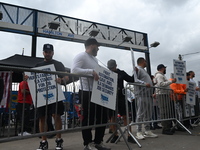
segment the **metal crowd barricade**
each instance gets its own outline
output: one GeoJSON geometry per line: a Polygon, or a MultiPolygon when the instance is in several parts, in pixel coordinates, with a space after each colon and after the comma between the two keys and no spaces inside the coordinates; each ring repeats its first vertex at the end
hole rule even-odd
{"type": "MultiPolygon", "coordinates": [[[[128,133],[136,142],[139,147],[143,147],[141,145],[133,134],[129,129],[131,126],[135,125],[139,125],[143,124],[149,127],[151,123],[155,122],[174,121],[176,125],[180,126],[184,129],[190,134],[192,133],[181,123],[177,116],[177,112],[175,109],[175,102],[176,101],[172,100],[174,95],[173,91],[170,89],[155,87],[147,87],[143,85],[136,83],[127,83],[126,87],[125,88],[125,95],[127,100],[128,98],[128,91],[134,92],[135,98],[132,102],[126,101],[126,110],[127,118],[132,118],[129,120],[127,119],[128,123],[123,132],[123,134],[128,133]],[[156,94],[154,94],[156,89],[159,92],[156,94]],[[156,106],[154,110],[154,105],[155,107],[157,102],[157,108],[156,106]]],[[[122,134],[116,142],[117,143],[120,139],[122,134]]]]}
{"type": "Polygon", "coordinates": [[[198,97],[196,100],[196,104],[195,105],[191,105],[186,103],[186,95],[184,94],[178,94],[181,95],[182,99],[181,100],[177,99],[178,95],[177,93],[175,99],[176,103],[177,119],[181,122],[183,122],[187,124],[187,129],[188,128],[193,128],[192,125],[191,120],[194,119],[194,120],[193,124],[198,123],[200,118],[200,114],[199,114],[200,112],[199,101],[198,97]],[[187,120],[187,123],[186,122],[187,120]]]}
{"type": "MultiPolygon", "coordinates": [[[[36,74],[40,73],[44,74],[44,78],[46,78],[46,94],[48,94],[47,79],[49,75],[55,76],[59,74],[60,75],[66,75],[70,77],[70,81],[63,85],[62,89],[64,90],[65,94],[65,100],[62,101],[65,107],[64,115],[61,116],[62,122],[62,130],[49,131],[45,127],[45,132],[39,133],[38,124],[39,119],[37,112],[37,104],[40,100],[36,93],[36,98],[34,99],[35,105],[32,111],[31,127],[32,131],[31,130],[31,135],[26,135],[26,136],[22,134],[18,136],[17,131],[20,127],[23,133],[24,118],[25,112],[25,107],[23,107],[22,119],[20,124],[16,114],[13,114],[13,111],[8,106],[7,109],[7,123],[3,131],[4,131],[3,136],[0,137],[0,143],[5,142],[24,139],[26,138],[30,138],[44,136],[49,136],[53,134],[62,133],[73,132],[80,131],[86,129],[91,129],[99,127],[106,127],[110,125],[115,125],[122,135],[122,130],[117,122],[108,122],[108,117],[107,115],[109,110],[104,107],[99,107],[99,105],[92,103],[90,103],[90,99],[88,105],[86,104],[82,94],[85,92],[78,90],[78,85],[83,86],[76,82],[80,77],[84,77],[88,79],[88,85],[91,77],[87,76],[80,75],[61,72],[31,69],[16,67],[0,66],[0,70],[10,71],[11,73],[15,72],[32,72],[36,78],[36,74]],[[83,114],[88,118],[90,118],[83,123],[84,117],[83,119],[83,114]],[[97,120],[95,115],[100,115],[97,120]],[[95,112],[89,112],[92,108],[95,112]]],[[[56,107],[58,102],[58,96],[57,83],[56,86],[56,107]]],[[[47,125],[47,119],[48,113],[46,109],[45,116],[45,121],[47,125]]],[[[34,80],[35,84],[35,90],[37,91],[38,87],[37,86],[37,80],[34,80]]],[[[131,149],[126,140],[124,136],[123,137],[127,145],[128,149],[131,149]]],[[[46,98],[46,103],[45,108],[48,104],[48,95],[46,98]]],[[[13,87],[16,91],[16,82],[14,86],[10,89],[11,92],[13,87]]],[[[9,106],[11,106],[12,101],[8,99],[9,103],[9,106]]],[[[87,93],[89,98],[91,97],[91,93],[87,93]]],[[[9,82],[9,84],[12,84],[12,77],[9,82]]],[[[53,125],[56,124],[52,121],[53,125]]],[[[57,111],[57,106],[56,109],[57,111]]]]}
{"type": "MultiPolygon", "coordinates": [[[[195,119],[196,119],[194,123],[196,126],[199,122],[200,124],[200,99],[198,95],[196,98],[195,112],[195,117],[196,115],[195,119]]],[[[199,92],[200,92],[200,91],[199,90],[199,92]]]]}

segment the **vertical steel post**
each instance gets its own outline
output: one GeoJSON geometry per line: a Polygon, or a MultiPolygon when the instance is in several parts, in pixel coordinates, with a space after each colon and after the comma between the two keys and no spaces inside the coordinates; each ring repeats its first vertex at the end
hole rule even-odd
{"type": "Polygon", "coordinates": [[[37,27],[38,13],[35,9],[33,15],[33,29],[32,42],[32,46],[31,55],[32,57],[36,57],[36,53],[37,39],[37,27]]]}
{"type": "Polygon", "coordinates": [[[148,41],[147,33],[145,36],[147,37],[143,38],[147,40],[144,40],[144,45],[147,46],[147,49],[145,53],[145,58],[147,62],[147,68],[146,66],[148,74],[151,76],[151,69],[150,58],[149,47],[148,44],[149,46],[148,41]]]}

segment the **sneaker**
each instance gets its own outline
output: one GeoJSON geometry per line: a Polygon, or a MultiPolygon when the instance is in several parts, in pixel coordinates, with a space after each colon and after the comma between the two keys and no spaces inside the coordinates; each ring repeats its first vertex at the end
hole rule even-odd
{"type": "Polygon", "coordinates": [[[130,136],[128,136],[127,141],[131,143],[136,143],[136,141],[130,136]]]}
{"type": "Polygon", "coordinates": [[[155,138],[159,136],[153,133],[151,132],[153,131],[145,131],[144,136],[145,137],[150,137],[155,138]]]}
{"type": "Polygon", "coordinates": [[[199,125],[195,124],[191,124],[192,127],[197,127],[199,125]]]}
{"type": "Polygon", "coordinates": [[[109,129],[109,133],[112,134],[113,133],[112,129],[109,129]]]}
{"type": "Polygon", "coordinates": [[[150,128],[150,130],[155,130],[156,128],[155,127],[151,125],[150,128]]]}
{"type": "Polygon", "coordinates": [[[162,129],[162,127],[158,125],[155,125],[154,128],[157,129],[162,129]]]}
{"type": "Polygon", "coordinates": [[[57,140],[54,142],[56,142],[56,146],[55,150],[63,150],[63,141],[64,143],[63,139],[58,139],[60,140],[55,139],[57,140]]]}
{"type": "Polygon", "coordinates": [[[146,139],[145,138],[142,133],[143,132],[137,132],[136,134],[136,138],[140,140],[146,139]]]}
{"type": "Polygon", "coordinates": [[[31,133],[29,133],[25,131],[24,133],[23,131],[23,136],[31,135],[31,133]]]}
{"type": "Polygon", "coordinates": [[[118,135],[114,135],[111,141],[109,142],[111,143],[115,143],[116,141],[119,137],[118,135]]]}
{"type": "Polygon", "coordinates": [[[163,134],[169,135],[173,135],[174,133],[170,130],[163,130],[162,133],[163,134]]]}
{"type": "Polygon", "coordinates": [[[111,150],[111,148],[107,147],[101,142],[100,144],[96,144],[95,147],[97,150],[111,150]]]}
{"type": "Polygon", "coordinates": [[[48,142],[46,141],[41,141],[40,144],[39,148],[36,150],[47,150],[48,148],[48,142]]]}
{"type": "Polygon", "coordinates": [[[26,132],[20,133],[19,132],[18,136],[24,136],[31,135],[31,134],[25,131],[26,132]]]}
{"type": "Polygon", "coordinates": [[[19,133],[18,136],[23,136],[23,133],[19,133]]]}
{"type": "Polygon", "coordinates": [[[85,146],[84,150],[99,150],[95,148],[95,144],[93,143],[89,143],[89,144],[85,146]]]}
{"type": "Polygon", "coordinates": [[[176,130],[175,127],[173,127],[169,130],[173,133],[175,133],[176,130]]]}

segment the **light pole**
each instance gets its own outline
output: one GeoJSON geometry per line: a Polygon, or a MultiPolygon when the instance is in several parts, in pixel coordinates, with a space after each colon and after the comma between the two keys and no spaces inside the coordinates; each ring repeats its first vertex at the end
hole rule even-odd
{"type": "Polygon", "coordinates": [[[191,53],[183,54],[184,55],[179,54],[178,59],[181,60],[183,59],[183,56],[195,54],[200,53],[200,52],[193,52],[195,53],[191,53]]]}
{"type": "Polygon", "coordinates": [[[152,43],[151,43],[149,48],[146,50],[148,50],[148,54],[146,51],[145,56],[145,58],[148,63],[147,64],[147,71],[149,74],[150,76],[151,74],[151,67],[150,63],[149,50],[150,48],[154,47],[154,48],[158,46],[159,44],[160,46],[160,43],[156,41],[152,43]]]}

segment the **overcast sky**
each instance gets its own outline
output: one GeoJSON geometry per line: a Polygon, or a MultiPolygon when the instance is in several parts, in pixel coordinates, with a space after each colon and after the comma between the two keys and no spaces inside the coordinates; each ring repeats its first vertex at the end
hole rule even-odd
{"type": "MultiPolygon", "coordinates": [[[[185,54],[197,52],[200,52],[199,46],[200,44],[199,40],[200,34],[200,23],[199,19],[200,13],[200,0],[72,0],[61,0],[57,1],[43,0],[36,0],[32,1],[22,0],[2,0],[2,2],[45,11],[81,19],[105,24],[132,30],[143,32],[148,34],[149,44],[159,40],[160,44],[157,48],[150,48],[151,71],[153,75],[156,71],[157,65],[162,63],[167,66],[167,73],[166,75],[169,79],[171,71],[173,73],[173,59],[177,59],[179,54],[185,54]]],[[[64,41],[47,39],[43,38],[38,38],[37,49],[37,56],[42,58],[42,47],[44,43],[53,43],[55,51],[54,59],[62,61],[65,66],[71,68],[73,58],[80,52],[85,50],[83,44],[64,41]]],[[[24,47],[25,53],[23,54],[30,56],[31,54],[31,36],[20,35],[4,32],[0,32],[0,42],[1,40],[0,48],[1,52],[0,59],[4,59],[15,54],[21,54],[24,47]]],[[[130,51],[101,47],[97,57],[105,65],[109,59],[116,59],[119,68],[126,71],[127,73],[132,74],[131,57],[130,51]]],[[[185,56],[182,58],[186,61],[187,71],[192,70],[196,73],[195,81],[200,81],[200,74],[199,63],[200,53],[185,56]]],[[[135,59],[145,54],[135,53],[135,59]]]]}

